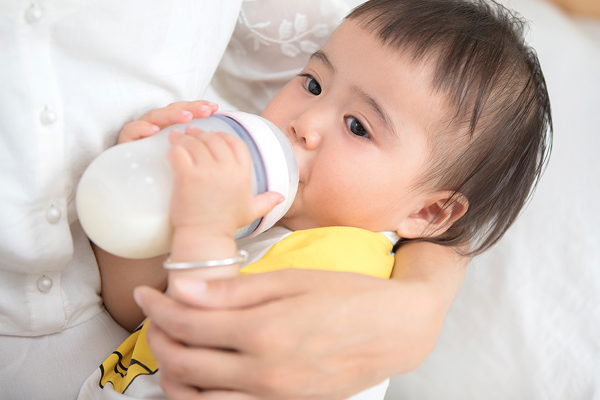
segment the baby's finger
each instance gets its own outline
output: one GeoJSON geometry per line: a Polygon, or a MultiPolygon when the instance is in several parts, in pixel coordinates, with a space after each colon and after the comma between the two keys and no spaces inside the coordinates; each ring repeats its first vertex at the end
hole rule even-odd
{"type": "Polygon", "coordinates": [[[196,138],[183,134],[180,132],[175,130],[169,133],[169,138],[173,146],[172,147],[168,154],[168,158],[174,170],[191,167],[210,160],[212,156],[211,153],[204,144],[204,143],[196,138]]]}
{"type": "Polygon", "coordinates": [[[204,131],[193,125],[186,126],[185,134],[194,137],[203,142],[210,152],[215,160],[222,162],[231,162],[235,160],[233,151],[224,137],[231,135],[221,132],[214,132],[216,131],[208,132],[204,131]]]}
{"type": "Polygon", "coordinates": [[[145,121],[141,121],[137,121],[131,122],[125,125],[121,131],[118,140],[118,144],[129,142],[137,140],[154,135],[155,134],[160,131],[159,127],[149,122],[145,121]]]}
{"type": "Polygon", "coordinates": [[[169,106],[167,107],[161,108],[153,110],[140,117],[140,121],[145,121],[163,128],[176,124],[190,122],[194,117],[193,113],[191,112],[175,106],[169,106]]]}
{"type": "Polygon", "coordinates": [[[283,195],[276,192],[270,191],[254,196],[253,199],[253,203],[255,214],[254,219],[262,217],[269,213],[273,208],[284,201],[285,199],[283,195]]]}
{"type": "Polygon", "coordinates": [[[168,138],[171,145],[173,145],[179,137],[183,135],[183,134],[184,133],[177,129],[172,129],[168,134],[168,138]]]}
{"type": "Polygon", "coordinates": [[[210,102],[205,100],[197,100],[195,101],[183,101],[172,103],[167,107],[174,107],[191,112],[195,118],[202,118],[210,116],[213,113],[217,111],[219,106],[215,103],[210,102]]]}
{"type": "MultiPolygon", "coordinates": [[[[215,161],[220,161],[215,157],[215,153],[213,140],[210,139],[211,133],[203,132],[206,136],[204,138],[192,136],[186,134],[176,140],[176,144],[183,146],[190,154],[193,160],[195,165],[209,168],[215,165],[215,161]]],[[[226,156],[221,155],[222,158],[226,158],[226,156]]]]}
{"type": "Polygon", "coordinates": [[[167,158],[174,172],[175,171],[180,171],[188,169],[194,165],[194,161],[190,153],[182,146],[174,146],[167,152],[167,158]]]}
{"type": "Polygon", "coordinates": [[[252,160],[250,154],[248,147],[243,140],[233,135],[223,134],[222,137],[225,142],[229,145],[237,161],[243,165],[250,165],[252,160]]]}

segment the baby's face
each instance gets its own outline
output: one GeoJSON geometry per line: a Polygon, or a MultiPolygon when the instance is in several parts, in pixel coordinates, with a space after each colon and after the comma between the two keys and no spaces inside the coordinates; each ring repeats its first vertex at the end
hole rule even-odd
{"type": "Polygon", "coordinates": [[[429,162],[430,148],[427,131],[436,128],[442,121],[444,106],[441,96],[432,93],[430,71],[418,63],[411,63],[412,58],[383,46],[375,36],[366,32],[353,21],[345,21],[334,33],[323,49],[313,55],[301,74],[286,85],[265,109],[263,116],[277,125],[288,137],[293,144],[300,168],[300,182],[296,198],[291,208],[282,220],[283,224],[294,230],[328,226],[353,226],[375,231],[393,230],[401,233],[403,221],[419,212],[428,194],[415,187],[429,162]]]}

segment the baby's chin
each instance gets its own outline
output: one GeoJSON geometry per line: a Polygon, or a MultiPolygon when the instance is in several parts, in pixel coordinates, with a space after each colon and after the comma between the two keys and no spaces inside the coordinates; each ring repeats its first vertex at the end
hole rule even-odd
{"type": "Polygon", "coordinates": [[[274,226],[282,226],[293,231],[323,227],[316,224],[310,223],[307,219],[300,216],[294,214],[291,208],[284,216],[284,217],[277,222],[274,226]]]}
{"type": "Polygon", "coordinates": [[[287,214],[286,212],[286,215],[279,220],[274,226],[287,228],[288,229],[294,231],[299,229],[295,228],[293,228],[297,225],[293,223],[293,219],[291,218],[286,218],[287,214]]]}

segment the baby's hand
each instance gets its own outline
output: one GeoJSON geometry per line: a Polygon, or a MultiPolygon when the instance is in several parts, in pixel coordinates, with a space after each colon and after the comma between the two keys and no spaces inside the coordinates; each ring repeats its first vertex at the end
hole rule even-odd
{"type": "Polygon", "coordinates": [[[251,182],[251,156],[245,143],[236,137],[222,132],[205,132],[190,124],[186,129],[185,134],[175,131],[170,132],[169,138],[173,146],[167,154],[174,173],[173,189],[170,210],[171,222],[175,230],[193,231],[205,237],[217,237],[233,239],[236,230],[263,216],[282,200],[283,196],[277,193],[269,192],[253,197],[251,182]]]}
{"type": "MultiPolygon", "coordinates": [[[[168,134],[172,147],[167,155],[173,171],[173,186],[170,207],[171,223],[174,229],[171,253],[173,262],[217,260],[233,257],[237,248],[234,239],[236,230],[267,214],[272,208],[283,200],[283,195],[273,192],[268,192],[253,197],[251,181],[251,157],[248,149],[244,142],[236,137],[222,132],[206,132],[193,125],[188,125],[184,134],[174,130],[168,134]]],[[[233,276],[238,273],[237,263],[236,265],[175,271],[169,271],[169,295],[184,303],[189,301],[180,289],[189,282],[233,276]]]]}
{"type": "Polygon", "coordinates": [[[219,109],[217,104],[202,100],[196,101],[184,101],[173,103],[165,107],[153,110],[142,116],[139,120],[128,123],[124,126],[119,135],[118,144],[129,142],[137,140],[154,135],[162,129],[175,124],[184,123],[188,122],[194,118],[203,118],[211,115],[219,109]]]}

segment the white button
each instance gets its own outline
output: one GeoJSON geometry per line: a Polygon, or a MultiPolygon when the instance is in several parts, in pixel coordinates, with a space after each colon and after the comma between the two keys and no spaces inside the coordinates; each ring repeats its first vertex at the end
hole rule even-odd
{"type": "Polygon", "coordinates": [[[54,206],[51,206],[51,207],[47,209],[46,216],[47,220],[51,223],[55,223],[58,222],[61,217],[61,213],[59,209],[54,206]]]}
{"type": "Polygon", "coordinates": [[[29,23],[33,23],[39,21],[43,16],[43,12],[40,7],[36,3],[32,3],[30,7],[27,10],[25,14],[25,18],[29,23]]]}
{"type": "Polygon", "coordinates": [[[40,277],[37,282],[37,287],[40,292],[45,293],[49,291],[52,287],[53,283],[52,279],[44,275],[45,276],[40,277]]]}
{"type": "Polygon", "coordinates": [[[56,121],[57,117],[56,113],[51,109],[47,107],[45,107],[45,108],[40,115],[40,120],[42,124],[47,125],[52,123],[56,121]]]}

